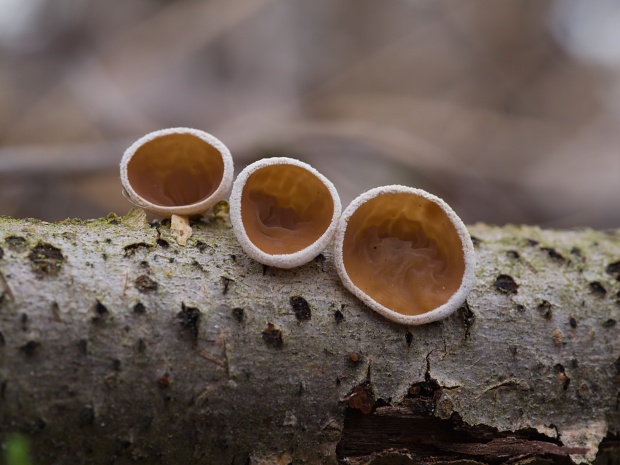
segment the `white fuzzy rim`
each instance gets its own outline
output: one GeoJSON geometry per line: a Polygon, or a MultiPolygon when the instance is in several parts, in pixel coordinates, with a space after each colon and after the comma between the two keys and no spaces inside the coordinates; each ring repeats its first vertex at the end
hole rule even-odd
{"type": "Polygon", "coordinates": [[[447,317],[459,308],[464,302],[473,285],[475,278],[475,254],[470,234],[461,220],[451,208],[441,199],[423,190],[399,185],[392,185],[372,189],[360,195],[346,208],[340,219],[334,242],[334,258],[337,271],[344,286],[371,309],[391,320],[406,325],[420,325],[436,321],[447,317]],[[353,283],[349,277],[346,270],[343,257],[343,243],[349,219],[361,205],[376,197],[386,194],[411,194],[421,197],[438,205],[445,213],[450,220],[461,240],[465,266],[461,284],[457,290],[446,303],[428,312],[418,315],[404,315],[388,308],[379,303],[366,294],[353,283]]]}
{"type": "Polygon", "coordinates": [[[341,211],[341,201],[334,185],[324,176],[311,166],[298,160],[285,157],[276,157],[259,160],[246,167],[238,176],[233,185],[230,200],[230,217],[234,232],[241,246],[250,257],[263,264],[286,269],[302,265],[312,260],[327,247],[335,232],[341,211]],[[333,203],[333,215],[329,226],[323,234],[313,243],[300,251],[290,254],[269,254],[256,247],[248,237],[242,220],[241,209],[241,200],[243,189],[250,175],[265,167],[282,164],[293,165],[304,169],[312,174],[322,182],[330,193],[333,203]]]}
{"type": "Polygon", "coordinates": [[[221,141],[212,135],[200,130],[180,127],[182,128],[169,128],[156,131],[147,134],[136,141],[124,152],[120,165],[120,176],[123,187],[130,201],[141,208],[165,216],[169,216],[173,214],[188,216],[205,212],[228,194],[232,185],[234,172],[233,160],[229,150],[221,141]],[[139,148],[145,144],[158,138],[173,134],[190,134],[202,140],[216,149],[221,155],[223,161],[224,169],[221,182],[215,191],[208,197],[196,203],[177,206],[164,206],[155,204],[145,199],[135,192],[129,181],[127,171],[128,163],[139,148]]]}

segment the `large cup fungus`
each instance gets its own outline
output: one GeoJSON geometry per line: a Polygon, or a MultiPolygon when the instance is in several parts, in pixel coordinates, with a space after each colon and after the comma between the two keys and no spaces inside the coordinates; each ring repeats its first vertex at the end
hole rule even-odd
{"type": "Polygon", "coordinates": [[[417,325],[432,322],[446,317],[462,305],[473,284],[475,263],[473,244],[466,228],[460,219],[444,201],[423,190],[401,186],[387,186],[370,190],[354,200],[341,217],[335,239],[335,262],[337,270],[345,287],[372,309],[391,320],[404,324],[417,325]]]}
{"type": "Polygon", "coordinates": [[[247,254],[260,263],[281,268],[291,268],[307,263],[327,247],[334,233],[341,210],[340,199],[332,183],[308,164],[289,158],[279,157],[260,160],[246,167],[235,180],[230,199],[230,215],[236,237],[247,254]]]}
{"type": "Polygon", "coordinates": [[[169,128],[150,133],[137,140],[126,150],[122,158],[120,168],[122,185],[130,201],[141,208],[166,217],[171,217],[171,228],[179,243],[184,245],[192,233],[188,217],[206,212],[229,192],[233,178],[233,160],[228,148],[218,139],[203,131],[187,128],[169,128]]]}

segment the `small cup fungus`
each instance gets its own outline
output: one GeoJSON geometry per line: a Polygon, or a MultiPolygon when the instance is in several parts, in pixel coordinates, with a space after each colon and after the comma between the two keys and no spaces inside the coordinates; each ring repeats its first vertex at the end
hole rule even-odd
{"type": "Polygon", "coordinates": [[[172,217],[171,229],[179,244],[184,245],[192,233],[188,217],[205,212],[223,198],[230,190],[233,178],[233,160],[228,148],[214,136],[199,130],[187,128],[169,128],[150,133],[137,140],[126,150],[122,158],[120,168],[122,185],[131,202],[140,207],[160,215],[172,217]]]}
{"type": "Polygon", "coordinates": [[[260,263],[281,268],[292,268],[307,263],[327,247],[335,231],[341,210],[341,203],[335,188],[331,182],[308,164],[289,158],[279,157],[260,160],[246,167],[235,180],[230,199],[230,216],[236,237],[247,254],[260,263]]]}
{"type": "Polygon", "coordinates": [[[341,217],[335,239],[335,262],[338,273],[345,287],[372,309],[386,317],[401,324],[416,325],[437,321],[449,315],[462,305],[473,284],[475,263],[473,244],[466,228],[460,219],[444,201],[423,190],[402,186],[387,186],[373,189],[361,195],[350,204],[341,217]]]}
{"type": "Polygon", "coordinates": [[[137,140],[125,152],[121,161],[121,182],[130,200],[139,207],[164,216],[179,215],[186,216],[203,213],[219,201],[229,192],[233,178],[233,162],[230,152],[224,144],[212,135],[199,130],[187,128],[169,128],[150,133],[137,140]]]}

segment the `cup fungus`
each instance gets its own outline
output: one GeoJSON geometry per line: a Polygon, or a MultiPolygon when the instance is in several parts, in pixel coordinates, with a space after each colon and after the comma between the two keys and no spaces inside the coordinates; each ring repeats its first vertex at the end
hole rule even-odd
{"type": "Polygon", "coordinates": [[[228,149],[220,140],[203,131],[187,128],[169,128],[150,133],[137,140],[126,150],[122,158],[120,168],[122,185],[131,202],[144,209],[166,217],[172,216],[173,223],[178,225],[177,235],[184,236],[180,242],[184,243],[191,233],[187,217],[206,212],[229,192],[233,178],[233,164],[232,157],[228,149]]]}
{"type": "Polygon", "coordinates": [[[404,324],[417,325],[432,322],[446,317],[462,305],[473,284],[475,263],[473,244],[466,228],[460,219],[444,201],[423,190],[402,186],[387,186],[373,189],[361,195],[350,204],[341,217],[335,239],[335,262],[338,273],[345,287],[372,309],[391,320],[404,324]]]}
{"type": "Polygon", "coordinates": [[[247,254],[260,263],[281,268],[292,268],[307,263],[327,247],[335,231],[341,210],[341,203],[335,188],[331,182],[308,164],[289,158],[279,157],[260,160],[246,167],[235,180],[230,199],[230,216],[236,237],[247,254]]]}

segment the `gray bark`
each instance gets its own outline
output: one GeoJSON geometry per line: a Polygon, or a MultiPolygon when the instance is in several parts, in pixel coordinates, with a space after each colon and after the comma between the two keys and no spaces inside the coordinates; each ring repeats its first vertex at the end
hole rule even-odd
{"type": "Polygon", "coordinates": [[[307,265],[291,270],[268,269],[246,257],[221,217],[193,225],[194,235],[183,248],[172,239],[168,226],[149,225],[140,211],[125,217],[51,224],[33,220],[0,219],[0,434],[23,432],[30,438],[37,463],[212,463],[216,464],[275,463],[494,463],[545,460],[549,463],[593,462],[600,447],[608,457],[619,450],[620,408],[620,231],[550,231],[532,227],[471,225],[478,262],[476,284],[465,307],[444,321],[420,327],[399,326],[373,313],[344,290],[333,267],[329,250],[307,265]]]}

